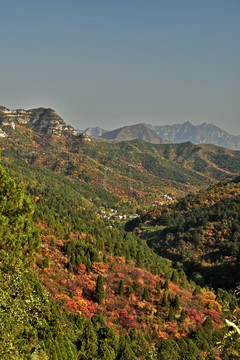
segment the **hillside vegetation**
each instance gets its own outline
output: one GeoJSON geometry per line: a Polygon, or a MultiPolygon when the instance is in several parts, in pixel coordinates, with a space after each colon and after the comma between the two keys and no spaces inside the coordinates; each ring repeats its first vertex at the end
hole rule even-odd
{"type": "Polygon", "coordinates": [[[217,184],[204,191],[186,196],[185,198],[169,206],[158,207],[153,211],[149,212],[141,218],[127,224],[127,228],[131,230],[135,227],[135,232],[143,238],[147,240],[148,245],[152,248],[159,254],[174,261],[175,265],[183,264],[185,270],[194,281],[201,285],[209,285],[214,288],[235,289],[240,280],[238,276],[240,269],[240,228],[239,224],[240,216],[240,176],[233,180],[217,184]]]}
{"type": "MultiPolygon", "coordinates": [[[[64,205],[55,206],[55,196],[54,191],[46,193],[42,202],[41,197],[35,197],[35,213],[20,181],[12,180],[1,167],[0,171],[1,192],[0,197],[1,219],[1,269],[0,354],[2,359],[117,359],[166,359],[170,356],[174,359],[201,359],[201,355],[208,359],[215,359],[215,354],[220,354],[216,343],[223,338],[227,328],[222,328],[226,314],[230,319],[232,309],[236,309],[237,299],[223,291],[216,296],[212,292],[198,288],[194,283],[189,284],[183,271],[176,271],[171,268],[171,263],[154,254],[141,239],[114,229],[105,229],[102,222],[96,220],[91,210],[82,208],[79,213],[70,211],[67,206],[72,193],[65,191],[66,209],[70,217],[64,216],[64,205]],[[82,225],[81,231],[75,225],[78,219],[82,225]],[[224,303],[225,313],[221,312],[224,303]]],[[[82,199],[78,198],[75,202],[82,206],[82,199]]],[[[230,345],[222,342],[225,348],[230,345]]]]}
{"type": "Polygon", "coordinates": [[[135,140],[128,142],[108,143],[97,140],[92,140],[81,135],[75,136],[71,135],[53,136],[40,134],[23,125],[16,125],[15,130],[9,128],[9,137],[1,139],[2,163],[8,168],[12,175],[20,171],[24,177],[26,166],[29,172],[40,172],[45,169],[51,172],[74,180],[79,191],[89,202],[90,198],[96,206],[117,207],[124,211],[130,206],[148,208],[165,193],[176,197],[183,196],[190,192],[197,191],[217,181],[236,176],[240,170],[240,152],[236,152],[210,145],[194,145],[190,142],[181,144],[152,144],[139,140],[135,140]],[[131,176],[131,190],[129,180],[131,176]],[[131,164],[131,175],[129,166],[131,164]]]}

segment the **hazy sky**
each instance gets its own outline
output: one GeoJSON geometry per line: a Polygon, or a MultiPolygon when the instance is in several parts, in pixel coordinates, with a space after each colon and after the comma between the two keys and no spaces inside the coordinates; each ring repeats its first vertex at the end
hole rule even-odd
{"type": "Polygon", "coordinates": [[[0,0],[1,21],[0,26],[0,104],[11,109],[22,108],[27,109],[41,106],[54,108],[66,123],[80,129],[97,126],[108,129],[141,122],[147,122],[155,125],[179,123],[190,121],[194,124],[205,122],[211,122],[233,134],[240,134],[240,0],[0,0]]]}

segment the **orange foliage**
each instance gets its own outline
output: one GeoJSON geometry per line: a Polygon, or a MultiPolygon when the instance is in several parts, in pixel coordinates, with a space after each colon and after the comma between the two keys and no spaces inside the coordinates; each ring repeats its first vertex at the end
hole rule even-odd
{"type": "Polygon", "coordinates": [[[166,333],[159,330],[158,332],[157,330],[157,334],[159,338],[162,338],[166,340],[168,337],[166,333]]]}
{"type": "Polygon", "coordinates": [[[104,274],[106,271],[108,266],[100,262],[93,262],[92,267],[92,272],[98,274],[104,274]]]}
{"type": "Polygon", "coordinates": [[[207,299],[208,300],[204,300],[205,306],[209,309],[213,309],[219,312],[223,311],[222,310],[222,306],[216,301],[215,300],[211,300],[207,299]]]}

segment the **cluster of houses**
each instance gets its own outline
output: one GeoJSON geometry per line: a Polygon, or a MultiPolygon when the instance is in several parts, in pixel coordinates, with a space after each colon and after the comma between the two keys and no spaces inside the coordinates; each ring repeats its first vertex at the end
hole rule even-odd
{"type": "MultiPolygon", "coordinates": [[[[126,214],[118,214],[118,212],[116,209],[112,209],[106,210],[107,209],[103,209],[99,211],[99,213],[104,220],[110,220],[110,219],[114,220],[125,221],[131,219],[133,219],[139,217],[139,216],[137,213],[128,215],[126,214]]],[[[170,204],[174,202],[173,198],[170,196],[166,194],[164,195],[163,195],[161,200],[156,200],[154,206],[162,206],[165,204],[170,204]]]]}
{"type": "Polygon", "coordinates": [[[162,206],[167,203],[168,204],[170,204],[174,202],[173,198],[170,196],[166,194],[164,196],[163,194],[163,199],[155,201],[155,206],[162,206]]]}
{"type": "Polygon", "coordinates": [[[103,219],[107,220],[111,219],[123,221],[129,219],[133,219],[139,216],[138,214],[132,214],[128,215],[124,214],[118,214],[118,211],[114,209],[109,209],[111,210],[102,210],[101,213],[103,219]]]}

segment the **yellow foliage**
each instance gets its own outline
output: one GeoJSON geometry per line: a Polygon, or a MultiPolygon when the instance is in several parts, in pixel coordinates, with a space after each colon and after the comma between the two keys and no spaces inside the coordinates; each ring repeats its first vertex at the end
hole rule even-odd
{"type": "Polygon", "coordinates": [[[97,274],[103,274],[105,273],[107,269],[107,265],[104,264],[100,262],[93,262],[92,267],[92,272],[96,273],[97,274]]]}

